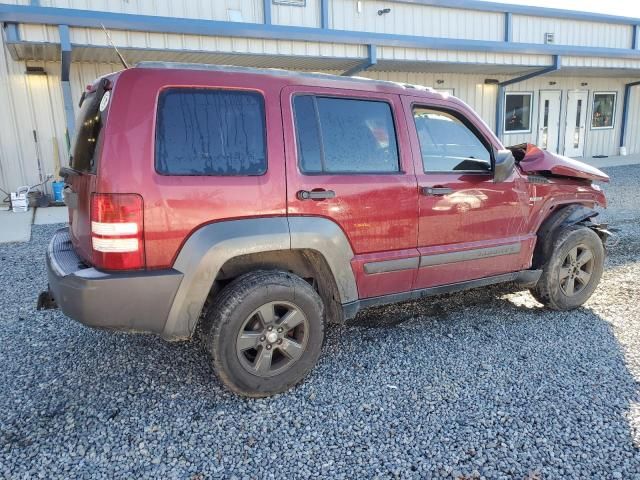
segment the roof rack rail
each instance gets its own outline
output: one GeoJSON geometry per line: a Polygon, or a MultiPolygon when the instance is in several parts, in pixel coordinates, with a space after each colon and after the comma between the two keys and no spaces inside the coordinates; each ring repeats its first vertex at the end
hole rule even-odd
{"type": "Polygon", "coordinates": [[[188,63],[156,61],[143,61],[136,64],[134,68],[163,69],[180,69],[247,73],[291,77],[325,79],[340,81],[351,81],[359,83],[364,83],[377,84],[405,88],[429,90],[434,91],[429,87],[399,82],[372,79],[358,76],[344,76],[319,72],[303,72],[274,68],[265,68],[212,64],[188,63]]]}

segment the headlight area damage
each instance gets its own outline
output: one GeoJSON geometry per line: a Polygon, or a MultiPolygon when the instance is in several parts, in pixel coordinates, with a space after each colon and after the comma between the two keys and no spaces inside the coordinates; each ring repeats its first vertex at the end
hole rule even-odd
{"type": "Polygon", "coordinates": [[[574,179],[585,181],[598,197],[595,201],[594,208],[590,208],[584,205],[572,204],[558,210],[550,216],[540,229],[538,236],[543,240],[537,245],[538,256],[540,249],[551,248],[551,244],[544,246],[554,237],[548,234],[564,225],[583,225],[594,231],[605,245],[612,246],[608,239],[616,236],[609,230],[607,223],[598,223],[595,219],[599,212],[594,209],[596,205],[606,208],[606,200],[602,191],[598,186],[591,183],[595,181],[609,182],[609,176],[597,168],[577,160],[540,149],[535,145],[526,143],[507,147],[513,154],[519,169],[525,174],[538,176],[574,179]]]}
{"type": "Polygon", "coordinates": [[[522,172],[529,174],[548,175],[586,179],[586,180],[609,182],[609,176],[600,170],[583,162],[543,150],[532,144],[521,144],[513,146],[507,147],[513,154],[522,172]]]}

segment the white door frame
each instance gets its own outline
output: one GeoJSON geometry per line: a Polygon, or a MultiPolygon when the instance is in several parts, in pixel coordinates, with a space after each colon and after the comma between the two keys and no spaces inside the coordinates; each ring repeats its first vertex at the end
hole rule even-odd
{"type": "Polygon", "coordinates": [[[584,152],[586,133],[586,125],[588,114],[589,90],[569,90],[567,93],[567,98],[565,120],[564,149],[564,155],[572,157],[582,157],[584,152]],[[579,100],[582,100],[580,111],[580,118],[577,118],[577,106],[579,100]],[[576,134],[578,134],[578,141],[576,147],[576,134]],[[575,96],[575,102],[572,101],[572,96],[575,96]]]}
{"type": "Polygon", "coordinates": [[[549,90],[539,90],[538,120],[538,128],[537,145],[543,149],[555,153],[559,152],[560,138],[560,125],[562,101],[562,91],[558,89],[553,89],[549,90]],[[545,133],[544,128],[544,101],[549,100],[549,113],[547,118],[546,145],[543,136],[545,133]]]}

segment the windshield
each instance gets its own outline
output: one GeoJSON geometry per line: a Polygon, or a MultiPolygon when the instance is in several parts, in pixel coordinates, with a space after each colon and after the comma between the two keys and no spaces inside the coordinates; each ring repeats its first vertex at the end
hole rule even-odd
{"type": "Polygon", "coordinates": [[[71,149],[70,164],[74,170],[85,172],[95,172],[97,167],[97,157],[96,153],[101,139],[101,134],[105,122],[111,92],[104,89],[110,82],[106,79],[101,79],[94,90],[85,92],[80,108],[76,124],[76,132],[71,149]]]}

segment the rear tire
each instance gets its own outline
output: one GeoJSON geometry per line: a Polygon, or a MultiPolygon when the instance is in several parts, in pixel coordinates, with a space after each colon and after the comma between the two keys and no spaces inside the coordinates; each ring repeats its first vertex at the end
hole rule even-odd
{"type": "Polygon", "coordinates": [[[585,226],[573,225],[559,231],[554,240],[550,256],[543,266],[543,272],[535,287],[530,290],[533,296],[541,303],[551,309],[564,311],[574,309],[584,304],[591,296],[595,290],[603,273],[605,253],[602,241],[594,231],[585,226]]]}
{"type": "Polygon", "coordinates": [[[211,357],[216,375],[228,389],[239,395],[251,397],[264,397],[283,392],[302,380],[315,365],[319,357],[324,337],[324,305],[318,294],[308,283],[298,276],[283,271],[256,271],[238,277],[221,291],[213,301],[206,314],[204,337],[205,346],[211,357]]]}

